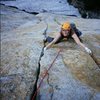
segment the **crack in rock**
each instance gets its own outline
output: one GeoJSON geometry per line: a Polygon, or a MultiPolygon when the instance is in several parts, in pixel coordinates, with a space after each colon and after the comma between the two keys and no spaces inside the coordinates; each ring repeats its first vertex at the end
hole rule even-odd
{"type": "MultiPolygon", "coordinates": [[[[40,55],[38,62],[38,68],[36,70],[36,79],[33,90],[31,96],[31,100],[36,100],[37,96],[37,91],[38,93],[37,89],[37,85],[39,78],[40,72],[41,68],[40,70],[41,64],[40,65],[41,58],[42,58],[44,54],[45,40],[44,38],[43,41],[43,45],[40,55]]],[[[48,24],[45,22],[47,27],[46,28],[43,33],[44,37],[46,36],[48,28],[48,24]]]]}
{"type": "Polygon", "coordinates": [[[23,11],[27,13],[35,15],[39,14],[39,12],[30,12],[23,9],[22,10],[17,7],[13,6],[11,6],[0,3],[0,5],[5,5],[3,6],[14,8],[20,11],[23,11]]]}

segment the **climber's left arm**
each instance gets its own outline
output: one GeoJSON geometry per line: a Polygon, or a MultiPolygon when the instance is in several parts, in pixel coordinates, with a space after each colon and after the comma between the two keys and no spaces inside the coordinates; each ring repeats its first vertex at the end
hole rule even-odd
{"type": "Polygon", "coordinates": [[[81,42],[75,32],[72,36],[72,37],[75,41],[75,42],[86,50],[86,52],[88,52],[90,54],[93,52],[88,48],[81,42]]]}

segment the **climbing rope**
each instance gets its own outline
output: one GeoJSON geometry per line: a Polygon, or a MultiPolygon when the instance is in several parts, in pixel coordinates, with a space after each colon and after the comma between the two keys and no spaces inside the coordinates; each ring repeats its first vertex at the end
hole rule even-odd
{"type": "Polygon", "coordinates": [[[39,91],[40,87],[43,82],[44,78],[48,75],[48,72],[56,60],[59,54],[62,50],[63,49],[60,49],[57,54],[53,61],[50,65],[48,69],[46,71],[39,84],[36,91],[35,92],[32,98],[32,100],[35,100],[35,98],[37,94],[39,91]]]}

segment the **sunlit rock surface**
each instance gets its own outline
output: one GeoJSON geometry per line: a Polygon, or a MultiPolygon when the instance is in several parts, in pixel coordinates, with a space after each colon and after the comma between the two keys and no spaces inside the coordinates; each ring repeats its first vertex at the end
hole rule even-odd
{"type": "MultiPolygon", "coordinates": [[[[78,28],[83,32],[82,39],[84,44],[90,48],[93,52],[99,64],[100,60],[100,20],[94,19],[85,19],[67,16],[47,13],[41,13],[35,16],[15,9],[16,8],[4,7],[6,6],[1,6],[1,68],[0,66],[1,74],[1,79],[0,77],[1,85],[1,96],[2,100],[30,100],[30,96],[31,96],[36,78],[36,70],[38,67],[38,62],[39,58],[43,45],[43,33],[46,28],[48,23],[47,35],[54,37],[60,30],[61,25],[58,23],[62,23],[61,24],[66,21],[75,22],[78,28]]],[[[40,62],[41,66],[39,78],[37,86],[38,86],[45,72],[48,68],[57,54],[60,49],[62,49],[62,50],[53,65],[49,71],[42,84],[38,93],[38,99],[41,100],[67,100],[100,100],[100,70],[99,65],[95,62],[91,56],[87,54],[84,50],[77,45],[74,41],[70,40],[71,41],[65,41],[58,44],[54,45],[44,53],[44,56],[42,57],[40,62]]]]}

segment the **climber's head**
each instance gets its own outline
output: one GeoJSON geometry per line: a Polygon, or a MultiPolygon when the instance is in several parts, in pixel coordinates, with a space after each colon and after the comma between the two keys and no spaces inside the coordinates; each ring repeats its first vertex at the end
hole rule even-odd
{"type": "Polygon", "coordinates": [[[66,23],[63,23],[61,28],[64,30],[70,30],[71,28],[71,27],[69,22],[64,22],[66,23]]]}
{"type": "Polygon", "coordinates": [[[69,22],[66,22],[62,24],[61,31],[64,36],[70,35],[69,34],[69,30],[70,32],[71,27],[69,22]]]}

